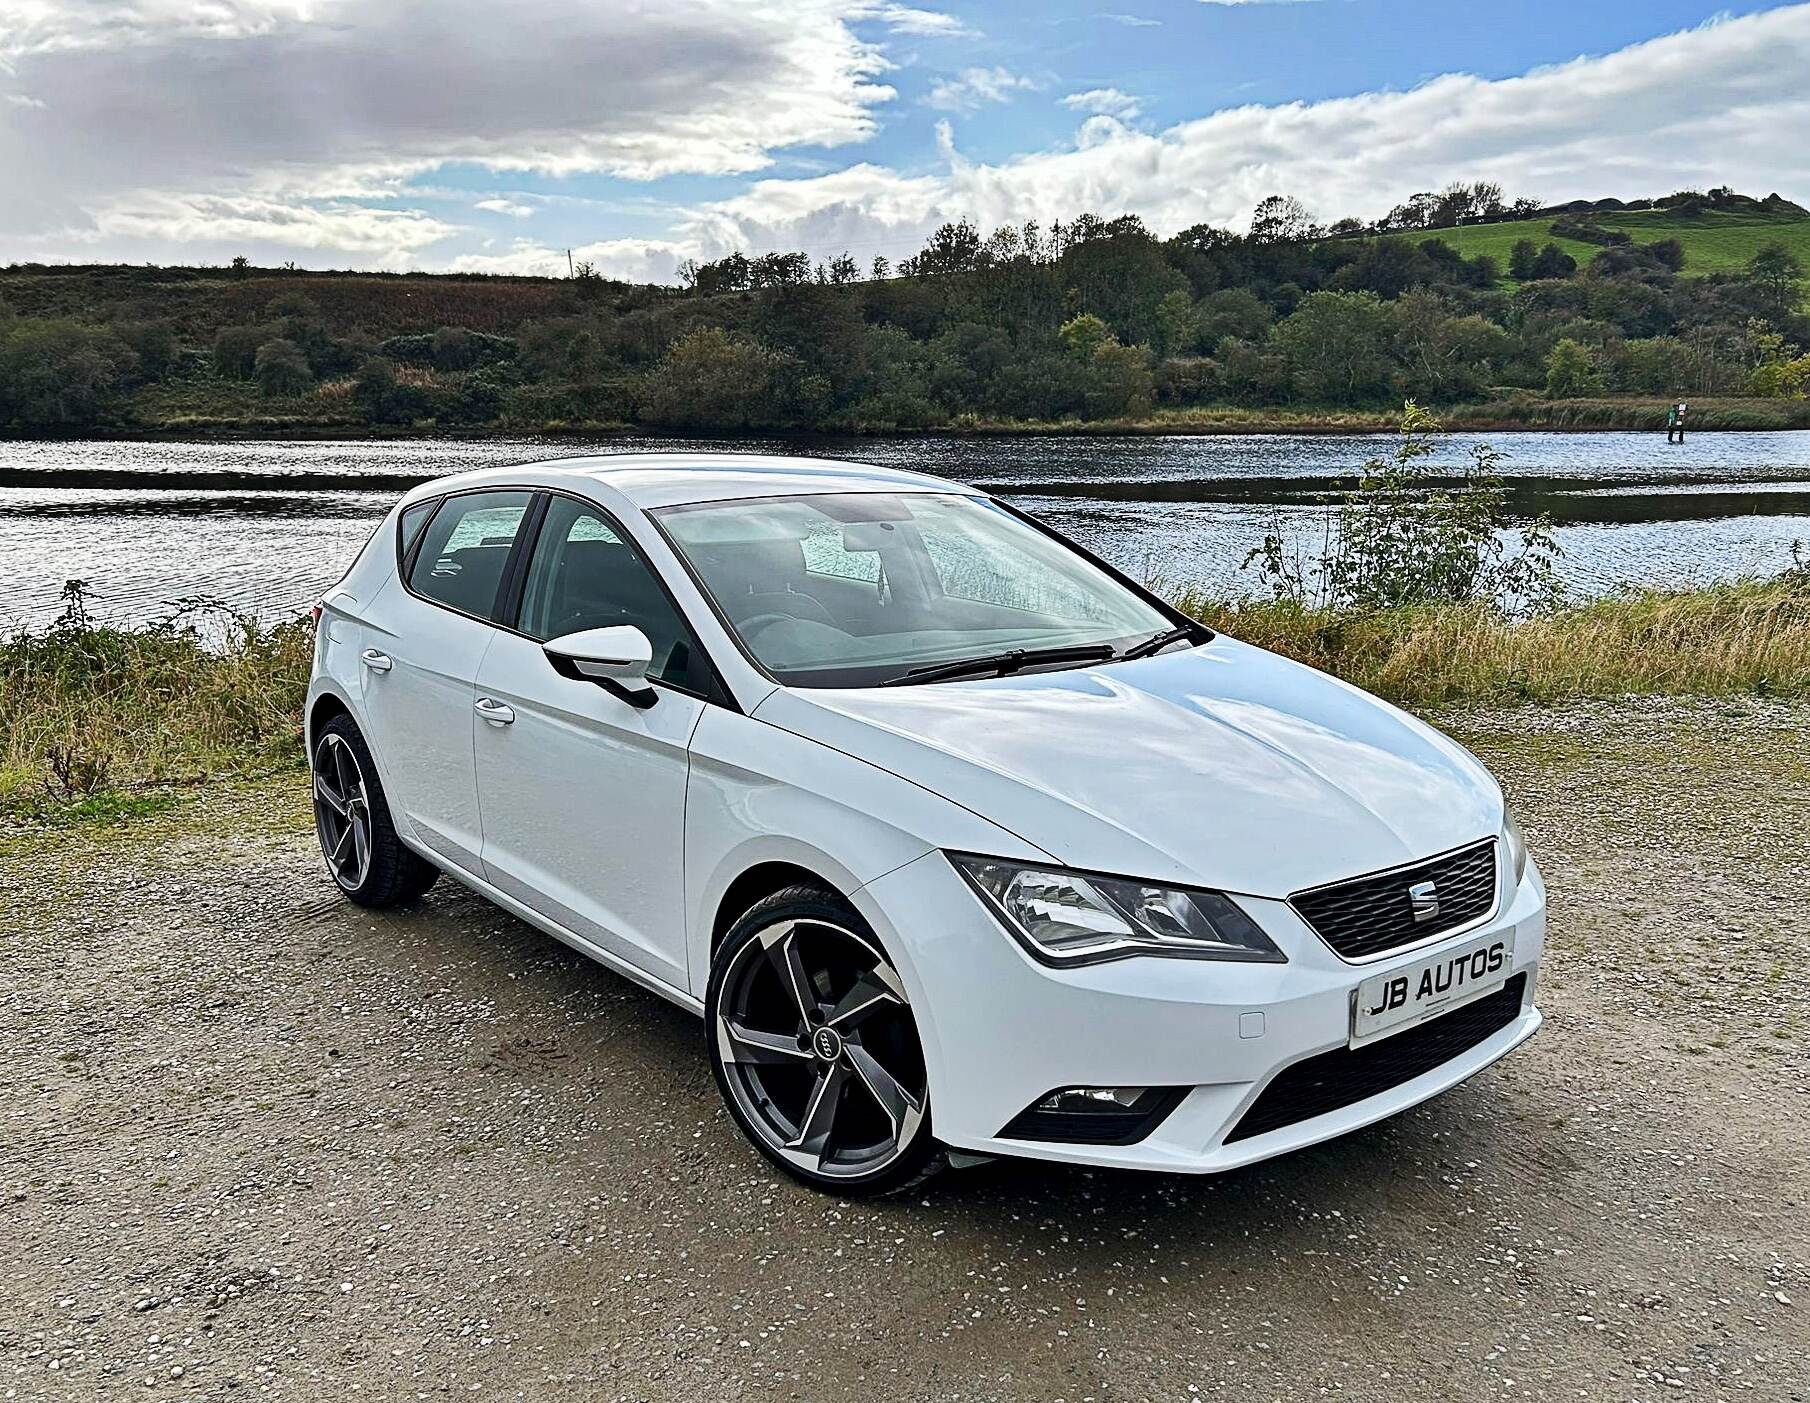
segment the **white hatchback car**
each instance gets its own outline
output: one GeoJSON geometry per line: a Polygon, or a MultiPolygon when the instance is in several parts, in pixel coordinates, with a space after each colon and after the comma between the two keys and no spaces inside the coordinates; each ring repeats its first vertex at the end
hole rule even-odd
{"type": "Polygon", "coordinates": [[[382,906],[417,898],[444,870],[507,910],[707,1019],[707,1050],[731,1115],[763,1154],[805,1182],[846,1194],[898,1190],[946,1164],[1004,1155],[1182,1172],[1222,1171],[1374,1122],[1466,1079],[1535,1033],[1534,981],[1544,939],[1545,892],[1492,779],[1472,755],[1431,728],[1344,683],[1203,628],[1080,549],[984,492],[926,476],[845,463],[735,454],[602,456],[461,474],[411,490],[322,603],[306,724],[320,842],[334,878],[353,901],[382,906]]]}

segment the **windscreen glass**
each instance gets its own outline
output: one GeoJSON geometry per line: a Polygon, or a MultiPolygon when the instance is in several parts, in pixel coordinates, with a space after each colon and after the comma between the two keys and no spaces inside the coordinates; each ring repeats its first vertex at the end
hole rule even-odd
{"type": "Polygon", "coordinates": [[[914,669],[1016,649],[1134,643],[1170,627],[1172,621],[1151,603],[1074,550],[985,499],[962,495],[853,493],[764,498],[674,507],[654,514],[747,649],[778,680],[796,686],[869,686],[903,677],[914,669]]]}

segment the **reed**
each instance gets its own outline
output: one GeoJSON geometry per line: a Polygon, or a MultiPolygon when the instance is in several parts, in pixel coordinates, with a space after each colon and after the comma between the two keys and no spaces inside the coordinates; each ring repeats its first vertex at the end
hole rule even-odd
{"type": "Polygon", "coordinates": [[[1216,599],[1189,590],[1175,600],[1190,615],[1235,637],[1314,666],[1408,707],[1429,707],[1462,702],[1558,701],[1643,694],[1810,696],[1810,576],[1799,569],[1775,580],[1742,582],[1683,592],[1632,591],[1526,618],[1512,618],[1485,604],[1422,605],[1367,612],[1316,610],[1288,602],[1216,599]]]}
{"type": "Polygon", "coordinates": [[[129,809],[122,795],[190,784],[223,771],[239,773],[299,761],[299,715],[309,672],[313,630],[304,618],[267,626],[203,601],[193,601],[168,620],[150,626],[120,627],[89,619],[78,588],[61,620],[41,632],[19,631],[0,641],[0,813],[20,816],[129,809]]]}

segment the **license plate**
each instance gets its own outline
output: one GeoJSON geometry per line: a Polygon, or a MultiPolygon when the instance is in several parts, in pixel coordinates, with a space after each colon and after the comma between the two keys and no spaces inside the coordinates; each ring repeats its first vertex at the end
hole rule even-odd
{"type": "Polygon", "coordinates": [[[1350,1045],[1372,1042],[1456,1008],[1503,986],[1513,969],[1514,935],[1511,931],[1478,939],[1464,946],[1370,978],[1360,984],[1355,993],[1350,1045]]]}

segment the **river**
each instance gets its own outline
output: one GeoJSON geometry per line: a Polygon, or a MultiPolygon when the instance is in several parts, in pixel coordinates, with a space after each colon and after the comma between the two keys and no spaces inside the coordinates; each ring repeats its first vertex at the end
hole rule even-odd
{"type": "MultiPolygon", "coordinates": [[[[1250,435],[1155,437],[945,435],[738,441],[624,437],[582,442],[549,437],[220,442],[0,441],[0,626],[37,625],[54,615],[64,580],[84,579],[100,615],[124,622],[160,617],[181,599],[208,595],[269,619],[304,609],[342,570],[402,488],[412,481],[478,467],[582,453],[710,448],[840,457],[917,469],[982,485],[1054,524],[1133,574],[1170,587],[1192,582],[1223,591],[1250,591],[1257,582],[1239,567],[1251,545],[1276,527],[1308,543],[1320,537],[1329,502],[1369,456],[1390,450],[1387,436],[1250,435]]],[[[1810,539],[1810,432],[1699,433],[1677,446],[1650,432],[1528,432],[1486,436],[1509,455],[1500,466],[1519,516],[1550,515],[1565,553],[1561,573],[1574,594],[1598,594],[1625,585],[1681,586],[1778,571],[1790,563],[1792,542],[1810,539]]],[[[1456,434],[1443,441],[1433,462],[1455,469],[1483,435],[1456,434]]]]}

